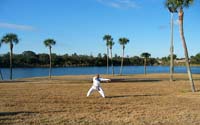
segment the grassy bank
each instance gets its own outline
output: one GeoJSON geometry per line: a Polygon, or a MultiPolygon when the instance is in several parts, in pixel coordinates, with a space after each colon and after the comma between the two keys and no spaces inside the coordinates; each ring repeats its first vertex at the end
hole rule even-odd
{"type": "Polygon", "coordinates": [[[12,81],[0,81],[0,124],[57,124],[92,124],[90,125],[99,124],[137,124],[145,125],[154,124],[165,124],[167,125],[172,124],[176,125],[177,124],[200,124],[200,115],[199,111],[200,107],[199,103],[200,101],[200,75],[194,75],[195,83],[198,92],[192,94],[186,74],[176,74],[175,77],[176,81],[169,83],[169,74],[153,74],[149,75],[138,75],[114,76],[104,76],[104,77],[113,79],[111,83],[101,83],[106,95],[106,98],[101,98],[98,92],[94,92],[90,97],[86,97],[86,94],[91,85],[91,75],[77,76],[63,76],[55,77],[51,80],[44,78],[37,78],[23,79],[11,82],[12,81]]]}

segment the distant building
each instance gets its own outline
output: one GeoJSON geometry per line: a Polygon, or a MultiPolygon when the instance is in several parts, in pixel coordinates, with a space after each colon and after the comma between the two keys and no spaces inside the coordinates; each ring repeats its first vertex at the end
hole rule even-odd
{"type": "Polygon", "coordinates": [[[162,64],[163,63],[162,60],[157,60],[158,64],[162,64]]]}
{"type": "MultiPolygon", "coordinates": [[[[181,58],[180,59],[176,59],[173,61],[177,64],[184,63],[186,62],[185,58],[181,58]]],[[[189,61],[190,63],[190,58],[189,61]]]]}

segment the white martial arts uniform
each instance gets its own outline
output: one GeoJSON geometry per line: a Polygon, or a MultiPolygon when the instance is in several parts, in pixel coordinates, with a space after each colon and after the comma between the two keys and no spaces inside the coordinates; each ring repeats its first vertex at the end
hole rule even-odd
{"type": "Polygon", "coordinates": [[[103,91],[100,85],[100,82],[103,81],[110,81],[110,79],[106,79],[102,78],[93,77],[93,84],[91,88],[89,90],[87,94],[87,98],[94,90],[96,90],[100,93],[103,98],[105,98],[105,96],[103,91]]]}

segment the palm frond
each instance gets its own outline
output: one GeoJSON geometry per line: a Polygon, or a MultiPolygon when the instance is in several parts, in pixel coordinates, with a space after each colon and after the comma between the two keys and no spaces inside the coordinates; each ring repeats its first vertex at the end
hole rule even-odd
{"type": "Polygon", "coordinates": [[[1,40],[1,43],[7,43],[5,44],[12,43],[18,44],[19,42],[18,36],[16,34],[12,33],[9,33],[4,36],[3,37],[1,40]]]}
{"type": "Polygon", "coordinates": [[[44,45],[47,47],[50,47],[56,44],[56,41],[53,39],[47,39],[44,41],[44,45]]]}

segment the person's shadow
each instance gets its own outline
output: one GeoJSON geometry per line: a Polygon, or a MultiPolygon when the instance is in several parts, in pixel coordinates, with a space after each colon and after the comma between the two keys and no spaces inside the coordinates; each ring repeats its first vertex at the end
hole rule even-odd
{"type": "Polygon", "coordinates": [[[12,116],[20,114],[34,114],[38,112],[25,112],[21,111],[19,112],[0,112],[0,116],[12,116]]]}
{"type": "Polygon", "coordinates": [[[142,96],[140,97],[145,96],[163,96],[159,94],[136,94],[134,95],[118,95],[110,96],[106,96],[106,98],[120,98],[133,97],[138,97],[142,96]]]}

